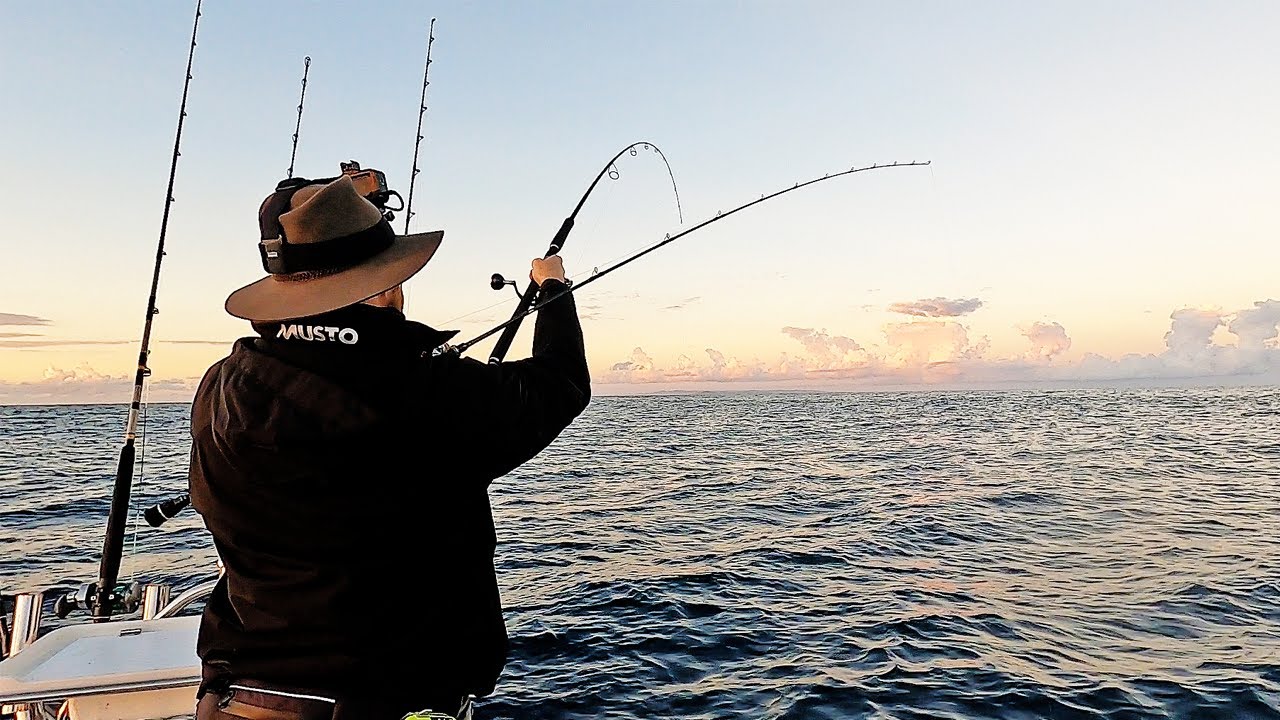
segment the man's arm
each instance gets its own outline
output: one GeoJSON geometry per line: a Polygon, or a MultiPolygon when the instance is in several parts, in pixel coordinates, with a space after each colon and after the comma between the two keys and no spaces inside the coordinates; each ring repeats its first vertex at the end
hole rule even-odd
{"type": "MultiPolygon", "coordinates": [[[[467,408],[458,414],[459,426],[454,431],[462,437],[472,437],[484,450],[476,455],[480,473],[488,480],[502,476],[540,453],[588,406],[591,390],[583,337],[573,294],[566,294],[537,311],[531,358],[489,365],[471,358],[453,358],[444,380],[448,406],[467,408]]],[[[565,289],[563,269],[558,256],[534,261],[531,275],[547,296],[565,289]]]]}

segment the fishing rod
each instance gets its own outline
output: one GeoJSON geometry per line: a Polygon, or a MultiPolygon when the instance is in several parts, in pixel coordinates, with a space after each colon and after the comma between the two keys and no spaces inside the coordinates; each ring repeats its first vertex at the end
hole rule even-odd
{"type": "MultiPolygon", "coordinates": [[[[413,215],[412,209],[415,179],[421,171],[418,166],[420,145],[424,137],[422,133],[422,124],[427,107],[426,100],[427,89],[429,85],[429,72],[432,61],[431,55],[434,39],[434,26],[436,18],[430,20],[422,92],[420,101],[415,145],[408,198],[404,200],[403,208],[405,212],[405,234],[409,233],[409,222],[413,215]]],[[[147,508],[143,512],[144,519],[152,528],[158,528],[190,506],[191,500],[189,493],[184,493],[162,500],[147,508]]],[[[297,147],[309,68],[311,60],[309,56],[305,58],[302,82],[302,92],[298,107],[298,125],[293,136],[293,153],[289,170],[289,178],[293,177],[294,166],[293,162],[297,147]]],[[[353,164],[353,170],[359,170],[358,164],[353,164]]]]}
{"type": "Polygon", "coordinates": [[[293,178],[294,167],[300,132],[300,125],[302,117],[311,58],[307,55],[304,59],[304,71],[301,82],[301,93],[299,103],[297,107],[297,120],[294,133],[292,137],[292,147],[290,163],[287,173],[289,179],[293,178]]]}
{"type": "Polygon", "coordinates": [[[413,215],[412,206],[417,175],[421,172],[418,166],[420,144],[423,139],[422,126],[424,115],[427,110],[426,99],[427,90],[429,83],[428,77],[431,64],[431,52],[434,39],[434,31],[435,17],[430,20],[426,58],[424,70],[422,92],[420,100],[414,152],[408,197],[405,203],[405,227],[404,234],[409,234],[409,225],[413,215]]]}
{"type": "MultiPolygon", "coordinates": [[[[452,346],[444,346],[445,350],[461,354],[477,343],[500,331],[504,331],[503,339],[513,334],[523,319],[558,299],[583,288],[630,263],[694,232],[748,208],[805,187],[839,177],[867,171],[891,168],[923,166],[931,165],[931,161],[919,162],[914,161],[856,167],[840,172],[826,175],[777,191],[741,205],[726,212],[719,212],[714,216],[675,235],[667,234],[662,241],[629,256],[600,271],[594,273],[587,279],[536,302],[523,302],[511,319],[494,327],[471,340],[452,346]]],[[[553,240],[552,248],[548,255],[554,254],[558,247],[553,240]]],[[[525,298],[530,298],[535,293],[531,290],[525,293],[525,298]]],[[[572,217],[565,222],[571,226],[572,217]]]]}
{"type": "Polygon", "coordinates": [[[150,339],[154,317],[158,312],[156,305],[157,292],[171,206],[174,201],[173,192],[190,85],[202,0],[197,0],[169,177],[142,337],[124,443],[119,456],[97,582],[82,587],[79,593],[62,599],[59,604],[63,606],[68,603],[91,610],[95,622],[106,621],[125,597],[126,589],[117,587],[130,505],[131,486],[136,452],[135,443],[137,424],[145,378],[151,374],[148,365],[150,339]]]}
{"type": "MultiPolygon", "coordinates": [[[[152,528],[157,528],[190,506],[191,499],[189,493],[183,493],[161,501],[143,510],[143,518],[152,528]]],[[[295,131],[292,136],[292,147],[290,163],[286,176],[291,179],[294,173],[296,153],[300,135],[300,127],[305,101],[305,94],[308,80],[311,58],[307,55],[304,59],[304,70],[301,81],[301,92],[297,112],[295,131]]]]}
{"type": "MultiPolygon", "coordinates": [[[[640,141],[625,147],[609,160],[589,185],[572,212],[564,221],[552,240],[544,257],[555,255],[562,249],[573,226],[577,215],[602,178],[607,174],[614,180],[618,179],[619,173],[614,163],[629,151],[632,156],[638,155],[638,149],[650,150],[656,153],[666,165],[675,195],[679,219],[683,223],[682,209],[674,176],[666,156],[655,144],[645,141],[640,141]]],[[[533,307],[540,293],[539,285],[531,280],[524,293],[519,295],[519,301],[511,319],[480,337],[462,345],[467,347],[499,330],[503,331],[490,354],[489,363],[496,364],[502,361],[509,349],[524,317],[536,311],[533,307]]],[[[515,281],[506,281],[500,274],[494,273],[491,278],[491,287],[497,291],[506,285],[515,285],[515,281]]]]}

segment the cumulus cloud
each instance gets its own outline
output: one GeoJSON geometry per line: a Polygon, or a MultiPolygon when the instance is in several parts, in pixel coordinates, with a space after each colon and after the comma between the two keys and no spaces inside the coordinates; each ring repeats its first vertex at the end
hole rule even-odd
{"type": "Polygon", "coordinates": [[[784,326],[780,332],[799,345],[798,352],[781,352],[773,361],[731,357],[711,347],[701,363],[684,355],[667,367],[636,347],[630,359],[615,364],[598,379],[603,383],[623,383],[844,380],[875,384],[984,383],[1017,383],[1235,378],[1250,382],[1280,382],[1280,301],[1266,300],[1233,314],[1184,307],[1171,313],[1164,351],[1158,354],[1132,354],[1113,359],[1090,353],[1074,361],[1067,358],[1073,343],[1065,327],[1057,322],[1035,322],[1020,329],[1028,344],[1026,350],[1012,356],[992,357],[988,337],[972,338],[970,329],[956,321],[928,319],[885,324],[882,328],[883,343],[866,345],[851,338],[808,327],[784,326]],[[1235,345],[1213,345],[1214,333],[1223,326],[1238,339],[1235,345]]]}
{"type": "Polygon", "coordinates": [[[1056,322],[1048,323],[1036,322],[1022,331],[1024,335],[1030,342],[1031,346],[1026,355],[1027,359],[1051,361],[1058,355],[1066,352],[1071,346],[1071,341],[1062,325],[1056,322]]]}
{"type": "Polygon", "coordinates": [[[971,345],[967,328],[958,323],[946,321],[942,322],[925,321],[921,322],[891,323],[885,325],[883,330],[889,349],[886,359],[896,366],[923,366],[931,364],[956,362],[960,360],[980,358],[987,348],[985,339],[971,345]]]}
{"type": "Polygon", "coordinates": [[[637,347],[633,351],[629,360],[616,363],[610,369],[619,372],[640,371],[648,370],[652,368],[652,359],[644,352],[642,348],[637,347]]]}
{"type": "Polygon", "coordinates": [[[188,340],[160,340],[159,343],[166,344],[191,345],[207,345],[230,346],[234,344],[235,340],[201,340],[192,339],[188,340]]]}
{"type": "Polygon", "coordinates": [[[1270,300],[1255,302],[1253,308],[1239,311],[1228,325],[1228,330],[1238,337],[1238,348],[1258,350],[1278,345],[1275,341],[1280,333],[1280,300],[1268,299],[1270,300]]]}
{"type": "Polygon", "coordinates": [[[1185,308],[1173,312],[1170,316],[1172,320],[1170,330],[1163,336],[1169,352],[1179,356],[1192,357],[1198,355],[1211,345],[1212,336],[1219,325],[1223,324],[1223,318],[1221,313],[1214,311],[1185,308]]]}
{"type": "MultiPolygon", "coordinates": [[[[0,383],[0,405],[19,404],[105,403],[128,403],[131,399],[133,378],[125,375],[112,375],[100,372],[88,364],[83,363],[73,368],[47,367],[40,381],[0,383]]],[[[200,378],[149,379],[146,388],[146,398],[152,402],[190,402],[200,378]]]]}
{"type": "Polygon", "coordinates": [[[0,347],[27,349],[51,347],[97,345],[122,345],[138,341],[120,340],[85,340],[63,339],[43,339],[39,340],[6,340],[0,341],[0,347]]]}
{"type": "Polygon", "coordinates": [[[894,302],[887,307],[890,312],[919,317],[959,317],[973,312],[982,307],[983,303],[979,298],[950,299],[939,297],[908,302],[894,302]]]}
{"type": "Polygon", "coordinates": [[[113,376],[101,373],[87,364],[83,363],[73,369],[67,370],[53,366],[47,367],[43,374],[44,381],[48,383],[69,383],[98,382],[116,380],[127,380],[127,376],[113,376]]]}
{"type": "Polygon", "coordinates": [[[6,313],[0,313],[0,325],[48,325],[52,323],[49,320],[35,316],[22,314],[6,313]]]}
{"type": "Polygon", "coordinates": [[[801,344],[805,350],[812,357],[822,364],[828,364],[839,361],[857,353],[864,348],[851,338],[840,336],[831,336],[824,330],[788,326],[782,328],[781,332],[801,344]]]}
{"type": "MultiPolygon", "coordinates": [[[[45,338],[36,340],[0,340],[0,348],[35,349],[47,347],[57,347],[103,345],[123,345],[136,344],[139,340],[98,340],[45,338]]],[[[234,340],[191,340],[156,340],[157,344],[192,345],[206,345],[231,346],[234,340]]],[[[0,333],[0,338],[27,337],[44,338],[37,334],[21,333],[0,333]]]]}

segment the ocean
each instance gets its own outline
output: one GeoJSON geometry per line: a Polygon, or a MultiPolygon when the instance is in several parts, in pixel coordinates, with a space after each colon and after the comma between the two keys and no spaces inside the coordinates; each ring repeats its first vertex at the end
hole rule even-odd
{"type": "MultiPolygon", "coordinates": [[[[495,694],[478,702],[478,718],[898,718],[1280,718],[1280,388],[1152,390],[718,394],[600,397],[542,456],[491,486],[499,539],[496,562],[512,640],[512,655],[495,694]]],[[[0,407],[0,587],[7,593],[38,587],[65,590],[94,576],[126,411],[118,406],[0,407]]],[[[197,516],[189,511],[158,530],[139,522],[129,536],[123,575],[184,588],[216,573],[214,553],[197,516]]],[[[138,509],[185,489],[188,408],[182,404],[149,406],[142,483],[134,492],[138,509]]],[[[398,597],[396,577],[369,594],[388,631],[412,606],[398,597]]]]}

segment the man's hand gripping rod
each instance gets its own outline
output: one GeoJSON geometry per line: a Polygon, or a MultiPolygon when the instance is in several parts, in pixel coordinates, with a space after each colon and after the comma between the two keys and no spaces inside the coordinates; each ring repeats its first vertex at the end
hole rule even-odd
{"type": "MultiPolygon", "coordinates": [[[[679,196],[670,166],[661,150],[653,143],[643,141],[632,144],[623,149],[607,162],[584,193],[574,210],[564,221],[552,240],[544,257],[555,255],[562,249],[573,226],[577,215],[602,178],[608,173],[613,180],[619,176],[614,163],[626,153],[637,154],[637,148],[651,150],[658,154],[666,165],[676,193],[677,206],[679,209],[679,196]]],[[[521,296],[517,307],[508,321],[482,337],[486,337],[499,330],[503,331],[490,354],[489,363],[493,364],[500,363],[508,352],[523,319],[534,311],[533,306],[539,295],[539,287],[532,279],[526,290],[521,296]]],[[[504,283],[499,275],[494,275],[493,285],[494,289],[500,289],[504,283]]],[[[463,344],[469,348],[475,341],[463,344]]]]}

